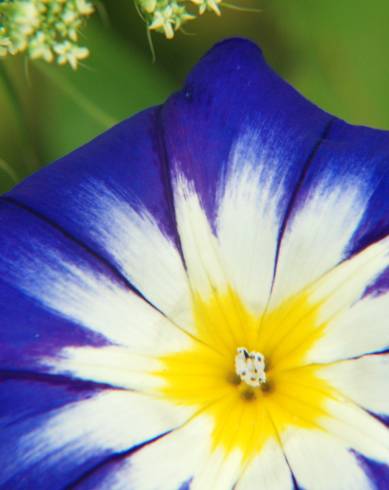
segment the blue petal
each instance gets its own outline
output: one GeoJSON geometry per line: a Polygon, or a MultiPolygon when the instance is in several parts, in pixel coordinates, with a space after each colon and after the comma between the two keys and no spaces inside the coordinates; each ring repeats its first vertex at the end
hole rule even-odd
{"type": "MultiPolygon", "coordinates": [[[[123,122],[100,136],[90,143],[57,161],[54,166],[50,166],[27,179],[8,194],[12,198],[28,206],[72,232],[74,236],[91,246],[111,260],[110,251],[103,249],[91,232],[95,223],[88,221],[88,210],[96,203],[86,199],[92,197],[84,191],[89,180],[107,187],[133,206],[145,208],[154,216],[164,231],[174,238],[175,232],[171,217],[169,185],[166,181],[164,161],[161,157],[160,140],[158,125],[158,109],[151,109],[123,122]]],[[[96,191],[95,200],[99,197],[96,191]]]]}
{"type": "Polygon", "coordinates": [[[369,184],[366,188],[367,194],[364,214],[350,243],[349,254],[353,254],[372,243],[388,235],[389,231],[389,132],[370,128],[353,126],[337,121],[331,132],[331,139],[335,145],[339,144],[344,146],[337,156],[337,166],[333,165],[333,171],[335,175],[344,165],[347,169],[347,162],[351,162],[349,171],[354,177],[369,184]]]}
{"type": "Polygon", "coordinates": [[[379,490],[387,488],[389,483],[389,467],[387,464],[383,464],[370,459],[368,459],[362,456],[358,455],[358,458],[372,483],[373,488],[379,490]]]}
{"type": "Polygon", "coordinates": [[[45,357],[53,357],[63,348],[70,346],[92,346],[97,347],[108,343],[101,335],[84,328],[65,318],[57,315],[53,312],[43,308],[37,301],[30,298],[14,287],[0,280],[0,308],[1,312],[0,329],[0,370],[5,370],[27,372],[45,372],[44,367],[39,360],[45,357]]]}
{"type": "MultiPolygon", "coordinates": [[[[257,208],[266,210],[264,214],[271,217],[271,207],[276,206],[276,216],[270,220],[274,231],[273,244],[265,235],[250,247],[245,243],[253,238],[246,230],[258,228],[258,235],[264,234],[269,224],[258,215],[252,220],[248,203],[236,214],[235,237],[233,231],[227,236],[237,244],[233,256],[221,256],[229,278],[242,296],[247,295],[248,304],[254,304],[254,297],[259,295],[257,282],[253,277],[253,270],[276,296],[281,298],[280,285],[290,295],[296,292],[291,283],[298,289],[303,288],[355,252],[386,235],[389,228],[389,136],[388,132],[352,126],[318,109],[277,76],[266,64],[259,50],[249,42],[235,39],[220,43],[204,57],[189,77],[183,90],[172,97],[162,109],[163,131],[173,188],[182,176],[194,186],[216,234],[220,237],[218,222],[220,218],[220,196],[227,190],[226,200],[233,199],[227,180],[237,181],[248,167],[254,168],[253,185],[258,187],[257,208]],[[230,267],[240,253],[241,267],[230,267]],[[299,217],[304,226],[294,229],[299,217]],[[274,276],[264,265],[270,263],[274,276]],[[245,262],[245,257],[250,257],[251,265],[245,262]],[[310,213],[310,221],[303,213],[310,213]]],[[[182,248],[190,270],[191,261],[183,239],[182,248]]],[[[259,305],[259,309],[267,301],[266,294],[259,305]]]]}
{"type": "Polygon", "coordinates": [[[137,294],[106,261],[44,220],[13,204],[0,202],[0,288],[0,304],[4,305],[0,319],[0,344],[2,348],[0,369],[44,369],[45,358],[54,357],[65,347],[92,347],[113,345],[150,352],[158,338],[160,349],[168,334],[167,344],[174,339],[184,341],[183,333],[166,320],[164,316],[137,294]]]}
{"type": "Polygon", "coordinates": [[[281,289],[290,294],[300,290],[320,277],[341,262],[373,243],[384,238],[389,232],[389,165],[389,132],[349,125],[335,118],[329,127],[325,138],[317,148],[314,156],[293,195],[282,232],[278,254],[276,275],[273,290],[273,300],[283,296],[281,289]]]}
{"type": "Polygon", "coordinates": [[[46,301],[61,277],[66,277],[66,261],[95,275],[101,274],[114,284],[127,288],[110,268],[80,245],[43,221],[36,218],[27,211],[1,201],[0,206],[0,233],[2,237],[0,244],[0,306],[1,310],[0,323],[0,370],[44,371],[44,367],[40,360],[44,357],[53,356],[63,348],[69,346],[99,346],[106,345],[110,342],[99,332],[91,330],[88,325],[80,325],[66,311],[67,292],[63,291],[64,309],[61,313],[46,301]]]}
{"type": "MultiPolygon", "coordinates": [[[[81,475],[107,456],[107,450],[96,447],[85,457],[81,456],[82,450],[78,442],[80,458],[66,457],[65,451],[59,461],[53,453],[48,455],[46,449],[33,444],[32,434],[40,434],[51,415],[71,404],[88,400],[98,392],[99,388],[81,382],[69,384],[64,381],[46,378],[20,376],[13,378],[8,375],[5,379],[1,376],[0,389],[0,400],[1,406],[0,419],[1,427],[0,450],[1,469],[0,474],[0,488],[25,489],[31,488],[39,482],[39,488],[43,490],[57,488],[63,488],[77,475],[81,475]]],[[[57,445],[54,450],[61,451],[61,446],[57,445]]]]}
{"type": "MultiPolygon", "coordinates": [[[[50,221],[103,258],[121,275],[159,308],[166,308],[149,291],[142,280],[133,271],[138,257],[127,260],[125,252],[134,240],[131,234],[136,225],[129,212],[137,212],[151,220],[164,236],[166,241],[175,249],[177,240],[165,162],[162,154],[158,124],[158,109],[150,109],[118,125],[93,141],[29,178],[8,194],[7,198],[26,207],[36,214],[50,221]]],[[[151,263],[151,257],[148,261],[151,274],[158,270],[158,264],[151,263]]],[[[159,280],[168,284],[177,278],[162,277],[159,280]]],[[[136,254],[146,253],[142,242],[136,254]]],[[[142,237],[144,244],[151,240],[146,234],[142,237]]],[[[165,274],[173,276],[176,272],[169,269],[165,274]]],[[[179,269],[182,265],[177,263],[174,268],[179,269]]],[[[153,250],[155,262],[159,260],[153,250]]],[[[126,255],[133,253],[130,248],[126,255]]]]}
{"type": "MultiPolygon", "coordinates": [[[[291,194],[302,176],[318,144],[325,136],[332,118],[306,100],[291,87],[278,77],[268,66],[258,48],[247,40],[231,39],[218,44],[198,64],[188,78],[183,90],[172,97],[163,108],[162,118],[168,158],[173,175],[183,173],[195,186],[211,219],[215,215],[220,183],[226,175],[231,164],[231,152],[235,144],[248,133],[254,137],[246,152],[250,158],[255,151],[255,165],[264,167],[264,172],[276,168],[281,183],[288,191],[280,205],[280,216],[285,213],[291,194]]],[[[246,163],[242,157],[242,165],[246,163]]]]}
{"type": "Polygon", "coordinates": [[[351,185],[360,189],[361,208],[364,214],[361,218],[357,216],[358,209],[350,220],[354,220],[355,232],[348,246],[348,255],[352,255],[373,242],[385,237],[389,231],[389,132],[385,131],[350,125],[338,119],[334,119],[327,132],[325,140],[321,143],[303,179],[300,183],[290,213],[289,219],[294,217],[304,205],[310,193],[318,186],[325,184],[328,194],[334,186],[343,187],[344,193],[348,192],[351,185]]]}
{"type": "Polygon", "coordinates": [[[154,427],[165,428],[162,432],[151,433],[154,429],[145,427],[144,436],[131,425],[132,418],[139,415],[134,412],[133,407],[136,396],[83,382],[68,382],[64,379],[53,378],[41,376],[18,376],[0,379],[1,424],[0,455],[1,461],[0,488],[25,489],[34,488],[39,481],[39,488],[43,490],[67,488],[83,481],[113,462],[122,460],[134,452],[137,448],[147,446],[147,441],[158,439],[171,430],[166,422],[161,423],[161,415],[157,410],[153,419],[154,427]],[[119,424],[120,419],[125,423],[119,424]]]}
{"type": "MultiPolygon", "coordinates": [[[[161,402],[130,391],[115,390],[94,378],[92,382],[82,382],[67,372],[59,374],[55,367],[63,355],[63,348],[97,348],[124,343],[128,347],[140,333],[148,336],[144,319],[135,313],[136,320],[130,317],[134,310],[123,310],[130,298],[147,310],[161,316],[155,309],[138,296],[106,261],[56,227],[37,217],[30,211],[12,203],[0,202],[0,277],[0,304],[3,308],[0,318],[0,458],[2,465],[0,472],[0,488],[27,488],[44,479],[39,488],[63,488],[113,454],[130,448],[174,428],[185,420],[185,414],[180,418],[161,402]],[[130,323],[143,326],[140,332],[134,332],[130,327],[130,323]],[[143,418],[139,424],[139,412],[143,418]]],[[[146,338],[144,342],[153,343],[153,338],[146,338]]]]}

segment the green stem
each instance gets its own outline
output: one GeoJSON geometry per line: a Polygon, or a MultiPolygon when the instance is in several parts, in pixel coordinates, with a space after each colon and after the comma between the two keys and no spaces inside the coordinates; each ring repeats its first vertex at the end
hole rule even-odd
{"type": "Polygon", "coordinates": [[[106,7],[101,0],[95,0],[94,4],[96,8],[96,11],[100,18],[104,26],[109,27],[111,27],[111,23],[110,20],[106,7]]]}
{"type": "Polygon", "coordinates": [[[221,6],[231,10],[233,10],[241,12],[254,13],[260,13],[264,10],[260,9],[253,8],[247,7],[243,7],[228,3],[222,1],[221,6]]]}
{"type": "Polygon", "coordinates": [[[36,68],[47,77],[50,81],[61,89],[65,93],[84,111],[88,114],[105,129],[107,129],[115,125],[118,121],[102,110],[91,101],[70,82],[62,75],[61,69],[55,69],[43,63],[35,63],[36,68]]]}

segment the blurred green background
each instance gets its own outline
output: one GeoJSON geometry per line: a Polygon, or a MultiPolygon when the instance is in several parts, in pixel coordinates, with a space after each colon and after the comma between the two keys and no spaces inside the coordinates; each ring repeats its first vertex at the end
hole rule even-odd
{"type": "Polygon", "coordinates": [[[5,191],[32,172],[79,146],[119,121],[146,107],[159,103],[180,86],[190,68],[207,49],[223,38],[231,36],[242,36],[250,38],[261,45],[268,61],[279,73],[310,99],[325,109],[353,123],[389,129],[389,0],[373,0],[369,3],[350,0],[234,0],[238,5],[263,9],[260,14],[256,14],[223,9],[221,18],[209,13],[185,26],[191,35],[178,34],[171,42],[158,34],[153,35],[157,59],[153,64],[143,24],[130,0],[105,0],[106,15],[94,15],[87,23],[84,42],[90,49],[91,55],[77,71],[40,62],[28,62],[21,56],[0,61],[0,193],[5,191]]]}

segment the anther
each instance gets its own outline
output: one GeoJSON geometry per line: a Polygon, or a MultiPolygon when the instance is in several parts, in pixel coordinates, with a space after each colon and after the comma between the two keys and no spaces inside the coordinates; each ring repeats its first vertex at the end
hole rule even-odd
{"type": "Polygon", "coordinates": [[[254,351],[250,352],[244,347],[238,347],[235,359],[235,369],[237,374],[243,382],[252,387],[259,387],[261,384],[266,383],[265,362],[264,357],[261,353],[254,351]]]}

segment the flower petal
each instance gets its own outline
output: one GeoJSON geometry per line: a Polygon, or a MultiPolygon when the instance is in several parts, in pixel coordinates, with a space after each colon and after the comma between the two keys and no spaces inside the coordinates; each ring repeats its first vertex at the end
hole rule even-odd
{"type": "Polygon", "coordinates": [[[230,454],[226,455],[222,449],[216,449],[208,454],[206,460],[200,469],[195,474],[191,483],[191,490],[201,490],[207,488],[211,488],[217,490],[223,490],[233,488],[239,478],[242,468],[242,455],[239,450],[234,451],[230,454]]]}
{"type": "Polygon", "coordinates": [[[173,430],[187,420],[189,414],[187,410],[173,406],[163,401],[128,392],[110,390],[95,394],[90,390],[80,394],[80,388],[62,387],[35,383],[30,389],[19,381],[20,386],[14,387],[15,382],[8,381],[3,384],[1,389],[6,396],[11,419],[3,419],[1,430],[0,453],[2,464],[2,470],[0,474],[0,485],[5,488],[18,488],[22,480],[25,488],[31,488],[39,481],[39,487],[43,490],[54,488],[62,488],[69,485],[114,454],[129,450],[154,438],[173,430]],[[33,392],[27,410],[24,403],[22,410],[18,410],[16,416],[12,413],[18,406],[12,406],[10,402],[15,402],[14,390],[19,398],[26,395],[29,390],[33,392]]]}
{"type": "Polygon", "coordinates": [[[343,490],[370,490],[371,486],[368,478],[354,456],[335,438],[320,431],[311,431],[300,429],[289,429],[282,438],[285,453],[299,486],[308,490],[326,490],[330,489],[343,490]]]}
{"type": "Polygon", "coordinates": [[[319,422],[321,427],[343,442],[345,446],[358,452],[367,457],[382,463],[388,464],[389,458],[389,440],[387,427],[376,418],[366,412],[351,402],[330,400],[327,404],[328,417],[323,417],[319,422]]]}
{"type": "Polygon", "coordinates": [[[369,353],[379,352],[389,348],[389,332],[387,321],[389,306],[389,294],[383,294],[378,296],[369,295],[357,302],[348,309],[337,315],[330,321],[323,334],[314,345],[308,354],[307,362],[312,363],[327,363],[339,360],[360,356],[369,353]]]}
{"type": "Polygon", "coordinates": [[[389,158],[389,136],[388,132],[350,126],[338,120],[334,119],[328,131],[302,181],[292,203],[281,243],[274,286],[272,293],[272,304],[276,305],[289,296],[306,287],[346,258],[377,240],[382,238],[389,232],[389,216],[388,201],[389,171],[387,162],[389,158]]]}
{"type": "Polygon", "coordinates": [[[26,180],[9,194],[8,198],[27,207],[35,213],[49,220],[98,254],[121,274],[155,306],[183,323],[190,321],[190,315],[185,317],[185,312],[189,311],[189,293],[183,266],[176,244],[176,233],[171,211],[171,203],[168,183],[158,141],[157,110],[150,110],[122,123],[91,142],[26,180]]]}
{"type": "Polygon", "coordinates": [[[8,303],[2,313],[0,324],[0,340],[5,347],[2,367],[13,367],[23,364],[23,359],[31,361],[36,366],[43,357],[57,356],[64,347],[81,345],[90,347],[112,343],[124,346],[131,352],[156,355],[184,348],[189,342],[188,335],[137,295],[100,260],[51,226],[14,206],[2,202],[0,206],[0,232],[2,239],[0,244],[1,302],[8,303]],[[34,315],[24,317],[21,313],[34,315]],[[17,362],[11,357],[16,354],[17,362]]]}
{"type": "Polygon", "coordinates": [[[294,484],[290,469],[280,446],[277,441],[271,440],[266,445],[247,467],[236,486],[236,490],[251,490],[254,488],[258,488],[262,490],[294,490],[294,484]]]}
{"type": "Polygon", "coordinates": [[[356,230],[348,247],[347,254],[350,255],[389,234],[389,169],[388,165],[389,155],[389,132],[365,127],[358,127],[339,122],[333,134],[334,143],[349,142],[353,145],[354,150],[349,152],[348,159],[353,159],[355,175],[359,180],[356,185],[364,187],[361,180],[366,179],[370,186],[366,188],[367,192],[364,197],[365,210],[356,230]]]}
{"type": "Polygon", "coordinates": [[[88,347],[65,348],[60,351],[59,355],[53,358],[41,358],[41,363],[52,373],[58,374],[109,385],[113,387],[134,390],[144,393],[150,393],[164,385],[162,379],[152,374],[164,366],[154,356],[138,354],[127,348],[115,346],[107,346],[98,348],[88,347]]]}
{"type": "Polygon", "coordinates": [[[166,148],[176,200],[177,221],[184,254],[191,277],[196,278],[196,287],[207,290],[213,284],[219,285],[224,279],[232,282],[249,306],[257,310],[266,304],[272,280],[278,238],[291,196],[331,118],[301,97],[298,93],[278,78],[266,65],[258,49],[251,42],[235,39],[218,44],[197,66],[189,77],[183,90],[171,98],[163,108],[162,119],[166,148]],[[221,252],[216,249],[210,230],[219,237],[221,252]],[[211,223],[206,233],[204,223],[203,212],[211,223]]]}
{"type": "Polygon", "coordinates": [[[0,370],[27,371],[38,372],[47,371],[41,363],[42,358],[55,356],[62,349],[69,346],[102,346],[107,344],[107,339],[97,333],[78,325],[64,317],[58,315],[54,312],[42,307],[36,300],[27,296],[18,290],[0,280],[0,309],[1,313],[0,320],[0,370]]]}
{"type": "MultiPolygon", "coordinates": [[[[315,346],[320,344],[321,340],[326,334],[326,330],[337,317],[341,318],[342,314],[347,314],[352,306],[360,300],[372,284],[376,283],[389,265],[389,237],[372,244],[328,272],[302,292],[305,296],[310,307],[315,313],[315,318],[312,323],[312,327],[307,330],[301,326],[307,321],[307,316],[310,312],[309,308],[300,314],[298,303],[287,308],[283,316],[285,320],[285,328],[274,329],[270,337],[271,344],[277,348],[277,363],[278,369],[283,364],[291,368],[292,364],[301,365],[302,360],[298,354],[301,348],[305,348],[303,361],[305,365],[315,362],[315,346]],[[298,356],[293,359],[288,357],[294,352],[298,356]],[[297,318],[288,325],[288,318],[297,318]]],[[[358,337],[359,333],[357,331],[354,336],[358,337]]]]}
{"type": "Polygon", "coordinates": [[[371,245],[349,259],[345,261],[325,275],[308,289],[310,301],[314,304],[320,304],[320,324],[325,323],[337,314],[346,310],[359,300],[371,285],[385,272],[389,265],[389,236],[371,245]]]}
{"type": "Polygon", "coordinates": [[[185,485],[191,481],[195,472],[205,464],[209,451],[210,423],[203,417],[196,417],[193,421],[179,429],[153,442],[125,457],[107,461],[105,465],[100,465],[76,486],[77,490],[84,490],[96,488],[108,488],[114,490],[125,490],[132,488],[139,490],[183,490],[189,488],[185,485]]]}
{"type": "Polygon", "coordinates": [[[320,370],[319,375],[328,381],[343,394],[359,405],[370,411],[374,412],[380,415],[389,415],[389,354],[381,354],[383,355],[366,356],[358,359],[332,364],[320,370]]]}
{"type": "Polygon", "coordinates": [[[370,244],[376,239],[382,238],[389,229],[387,189],[389,185],[389,175],[387,163],[389,156],[389,136],[387,132],[349,126],[338,120],[334,120],[302,182],[291,206],[290,214],[283,234],[272,297],[272,305],[278,304],[287,297],[306,287],[353,253],[370,244]]]}

